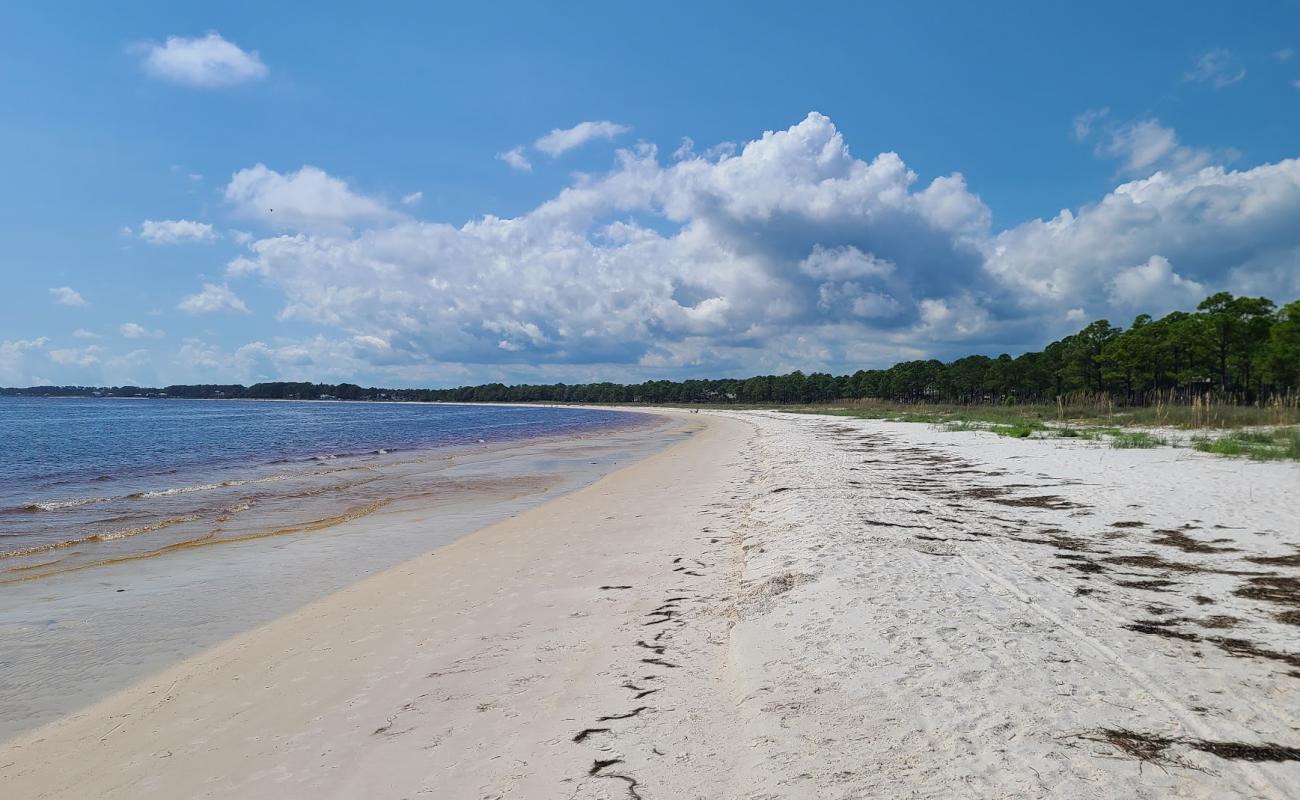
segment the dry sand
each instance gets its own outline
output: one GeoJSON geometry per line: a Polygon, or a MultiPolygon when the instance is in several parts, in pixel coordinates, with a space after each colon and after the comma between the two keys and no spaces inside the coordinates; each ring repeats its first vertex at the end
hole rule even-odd
{"type": "Polygon", "coordinates": [[[1300,470],[1289,464],[1251,464],[1177,450],[1115,451],[1078,441],[1028,442],[910,425],[754,412],[681,416],[697,429],[687,440],[573,493],[376,576],[204,653],[66,719],[0,746],[3,797],[478,798],[1283,797],[1300,795],[1300,646],[1297,642],[1300,470]]]}

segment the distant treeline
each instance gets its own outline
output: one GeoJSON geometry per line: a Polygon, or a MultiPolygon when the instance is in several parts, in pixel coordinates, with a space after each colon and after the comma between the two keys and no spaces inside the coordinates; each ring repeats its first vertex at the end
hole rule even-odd
{"type": "Polygon", "coordinates": [[[1046,402],[1077,395],[1106,396],[1121,404],[1140,405],[1158,398],[1166,402],[1190,401],[1211,394],[1221,400],[1250,403],[1295,396],[1300,390],[1300,300],[1278,309],[1271,300],[1218,293],[1201,302],[1195,312],[1175,311],[1158,320],[1143,314],[1126,330],[1101,319],[1038,352],[994,357],[974,355],[946,363],[936,360],[908,361],[883,370],[860,370],[850,375],[796,372],[743,379],[665,380],[631,384],[612,383],[529,385],[488,384],[447,389],[384,389],[345,384],[278,382],[243,385],[177,385],[160,388],[124,387],[38,387],[0,390],[4,395],[115,396],[161,396],[183,398],[304,399],[488,402],[639,403],[810,403],[852,398],[871,398],[908,402],[1046,402]]]}

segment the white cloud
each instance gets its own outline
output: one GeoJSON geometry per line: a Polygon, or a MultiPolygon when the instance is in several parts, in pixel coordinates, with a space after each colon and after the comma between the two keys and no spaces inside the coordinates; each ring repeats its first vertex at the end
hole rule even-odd
{"type": "Polygon", "coordinates": [[[402,196],[401,199],[401,204],[408,206],[413,206],[417,205],[421,202],[423,195],[422,191],[416,191],[402,196]]]}
{"type": "Polygon", "coordinates": [[[460,226],[403,220],[342,236],[300,233],[260,239],[229,266],[230,275],[256,275],[286,297],[281,316],[341,330],[351,359],[396,376],[463,366],[472,381],[500,374],[567,380],[578,374],[636,376],[651,370],[721,374],[785,368],[854,368],[854,359],[957,355],[985,343],[1042,347],[1047,336],[1069,333],[1085,314],[1126,315],[1141,296],[1155,305],[1192,304],[1199,294],[1226,288],[1285,297],[1300,292],[1300,162],[1286,161],[1242,171],[1194,166],[1198,159],[1177,155],[1182,145],[1149,126],[1103,131],[1104,141],[1124,140],[1126,165],[1165,170],[1121,185],[1096,203],[995,233],[988,210],[958,174],[922,183],[895,153],[855,159],[830,119],[815,113],[786,130],[773,131],[716,160],[682,149],[666,165],[647,144],[618,152],[615,167],[605,175],[582,177],[548,201],[513,220],[489,216],[460,226]]]}
{"type": "Polygon", "coordinates": [[[503,161],[514,170],[525,172],[532,172],[532,164],[524,154],[522,147],[516,147],[498,154],[497,158],[503,161]]]}
{"type": "Polygon", "coordinates": [[[987,244],[988,270],[1012,289],[1022,305],[1054,305],[1060,303],[1104,305],[1119,274],[1137,264],[1143,265],[1147,275],[1163,275],[1162,263],[1177,265],[1180,279],[1198,283],[1208,291],[1252,285],[1255,291],[1288,298],[1300,290],[1300,278],[1293,269],[1300,244],[1300,228],[1294,221],[1300,214],[1300,160],[1291,159],[1236,172],[1212,166],[1186,174],[1160,173],[1119,186],[1099,202],[1070,213],[1067,209],[1051,220],[1035,220],[998,234],[987,244]]]}
{"type": "MultiPolygon", "coordinates": [[[[386,343],[374,337],[356,337],[335,339],[317,336],[299,342],[270,344],[260,341],[254,341],[231,350],[197,339],[186,339],[177,353],[171,369],[184,380],[229,380],[249,383],[268,380],[352,381],[365,372],[385,363],[383,355],[386,343]]],[[[429,381],[428,371],[422,377],[416,370],[404,371],[398,367],[389,373],[399,382],[429,381]]],[[[445,370],[446,374],[467,374],[455,367],[445,370]]]]}
{"type": "MultiPolygon", "coordinates": [[[[958,174],[921,181],[894,152],[856,159],[829,118],[812,114],[788,129],[772,131],[731,151],[689,148],[665,159],[647,144],[619,150],[608,173],[581,176],[544,203],[514,218],[485,217],[456,226],[381,214],[368,219],[335,214],[357,228],[320,226],[321,214],[296,214],[302,225],[251,241],[227,273],[254,277],[284,297],[281,318],[318,325],[329,333],[300,341],[278,339],[227,349],[188,340],[167,369],[166,380],[365,379],[377,383],[615,380],[826,369],[847,371],[906,358],[958,356],[979,349],[1037,348],[1097,316],[1121,322],[1137,311],[1162,312],[1221,289],[1288,299],[1300,294],[1300,161],[1288,160],[1235,171],[1176,157],[1181,144],[1156,130],[1134,131],[1098,115],[1087,134],[1104,144],[1129,142],[1115,157],[1147,172],[1092,203],[1000,231],[992,228],[989,211],[958,174]]],[[[211,284],[181,304],[188,312],[247,310],[227,285],[211,284]]],[[[351,189],[320,172],[318,183],[351,189]]],[[[29,378],[35,371],[21,364],[10,371],[29,378]]]]}
{"type": "Polygon", "coordinates": [[[194,172],[187,172],[184,167],[178,164],[172,164],[169,169],[172,175],[177,176],[184,176],[189,183],[193,184],[201,182],[204,176],[202,174],[194,172]]]}
{"type": "Polygon", "coordinates": [[[66,348],[49,350],[49,357],[54,363],[64,366],[89,367],[101,363],[101,358],[105,351],[101,346],[91,345],[84,348],[66,348]]]}
{"type": "Polygon", "coordinates": [[[246,216],[261,220],[276,227],[321,228],[336,229],[356,222],[389,220],[398,217],[382,200],[357,193],[351,190],[347,183],[313,166],[304,166],[295,172],[281,174],[259,163],[234,174],[225,190],[225,200],[246,216]]]}
{"type": "Polygon", "coordinates": [[[1188,171],[1198,169],[1209,163],[1213,157],[1210,151],[1186,146],[1181,144],[1174,130],[1162,124],[1157,118],[1141,120],[1112,125],[1107,128],[1096,148],[1097,156],[1120,159],[1123,173],[1131,176],[1146,175],[1157,169],[1188,171]]]}
{"type": "Polygon", "coordinates": [[[67,286],[48,289],[50,294],[57,303],[68,306],[75,307],[86,307],[88,304],[79,292],[67,286]]]}
{"type": "Polygon", "coordinates": [[[48,338],[40,337],[35,339],[19,340],[0,340],[0,385],[8,386],[36,384],[42,382],[34,379],[25,370],[27,353],[44,349],[48,342],[48,338]]]}
{"type": "Polygon", "coordinates": [[[81,339],[103,339],[102,335],[88,330],[79,328],[74,331],[72,335],[76,338],[81,339]]]}
{"type": "Polygon", "coordinates": [[[140,238],[152,244],[176,244],[184,242],[213,242],[218,236],[211,224],[187,220],[163,220],[159,221],[145,220],[141,225],[140,238]]]}
{"type": "Polygon", "coordinates": [[[210,32],[206,36],[190,38],[175,36],[168,37],[162,44],[147,42],[133,48],[142,55],[144,69],[149,75],[168,81],[197,88],[219,88],[262,79],[269,73],[256,51],[245,51],[216,32],[210,32]]]}
{"type": "Polygon", "coordinates": [[[1283,48],[1273,52],[1273,57],[1280,62],[1288,62],[1294,57],[1295,51],[1291,48],[1283,48]]]}
{"type": "Polygon", "coordinates": [[[1100,108],[1096,109],[1089,109],[1076,116],[1073,122],[1072,131],[1073,137],[1078,141],[1083,141],[1090,136],[1095,125],[1109,115],[1109,108],[1100,108]]]}
{"type": "Polygon", "coordinates": [[[1119,271],[1109,284],[1108,298],[1113,306],[1158,316],[1175,309],[1192,307],[1209,294],[1203,284],[1182,277],[1175,272],[1169,260],[1159,255],[1153,255],[1146,263],[1119,271]]]}
{"type": "Polygon", "coordinates": [[[695,155],[665,167],[651,146],[619,151],[617,168],[603,177],[583,180],[515,220],[487,217],[460,227],[410,221],[362,231],[354,237],[291,235],[255,241],[250,256],[231,262],[231,275],[257,274],[287,295],[283,316],[341,328],[352,336],[375,336],[390,344],[383,357],[397,364],[449,360],[485,363],[667,363],[706,356],[718,363],[758,363],[765,348],[798,347],[799,335],[833,328],[838,339],[821,345],[827,353],[846,353],[866,333],[861,320],[872,320],[879,338],[905,337],[920,318],[921,299],[953,297],[953,310],[969,306],[959,295],[985,283],[978,244],[988,233],[989,212],[959,176],[946,176],[923,186],[892,152],[866,162],[854,159],[829,118],[814,114],[788,130],[774,132],[715,162],[695,155]],[[659,217],[655,229],[638,224],[638,217],[659,217]]]}
{"type": "Polygon", "coordinates": [[[597,139],[612,140],[622,134],[630,131],[631,127],[608,121],[585,121],[567,129],[554,129],[549,133],[539,138],[534,144],[536,149],[552,157],[556,157],[570,150],[597,139]]]}
{"type": "Polygon", "coordinates": [[[191,314],[200,314],[220,312],[240,313],[245,314],[249,313],[247,306],[228,286],[209,283],[205,283],[202,291],[196,294],[185,297],[178,306],[179,309],[191,314]]]}
{"type": "Polygon", "coordinates": [[[961,341],[986,332],[990,323],[990,311],[980,306],[971,295],[960,295],[951,299],[933,298],[920,301],[920,320],[913,330],[913,334],[940,341],[961,341]]]}
{"type": "Polygon", "coordinates": [[[154,338],[163,338],[164,332],[160,330],[150,330],[134,322],[127,322],[119,326],[119,332],[122,337],[129,339],[154,338]]]}
{"type": "Polygon", "coordinates": [[[1217,48],[1206,52],[1197,59],[1193,68],[1183,76],[1185,81],[1208,83],[1218,89],[1237,83],[1246,77],[1246,69],[1235,62],[1227,49],[1217,48]]]}
{"type": "Polygon", "coordinates": [[[0,346],[7,352],[21,352],[30,350],[43,348],[48,342],[47,337],[37,337],[37,338],[26,340],[7,340],[0,342],[0,346]]]}

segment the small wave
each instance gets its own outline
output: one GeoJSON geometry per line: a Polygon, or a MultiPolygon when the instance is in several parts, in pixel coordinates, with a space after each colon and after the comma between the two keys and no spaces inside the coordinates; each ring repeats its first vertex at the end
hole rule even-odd
{"type": "Polygon", "coordinates": [[[110,501],[112,497],[89,497],[85,498],[77,498],[66,500],[58,500],[34,502],[19,508],[23,511],[34,512],[53,511],[96,503],[110,501]]]}
{"type": "Polygon", "coordinates": [[[217,516],[216,521],[223,524],[229,521],[233,516],[249,510],[254,507],[255,501],[246,501],[225,509],[217,516]]]}
{"type": "Polygon", "coordinates": [[[165,519],[146,525],[119,531],[92,534],[84,537],[22,548],[15,550],[0,552],[0,559],[21,557],[64,549],[84,544],[116,541],[159,530],[179,524],[198,520],[196,515],[165,519]]]}
{"type": "Polygon", "coordinates": [[[280,458],[267,462],[271,465],[298,464],[306,462],[329,462],[344,459],[349,459],[371,455],[384,455],[398,452],[405,448],[393,447],[384,447],[370,450],[363,450],[321,454],[293,457],[280,458]]]}
{"type": "MultiPolygon", "coordinates": [[[[112,557],[8,578],[0,577],[0,585],[43,578],[63,573],[130,561],[152,558],[187,549],[230,543],[239,543],[292,534],[313,532],[325,529],[369,515],[393,502],[393,498],[381,498],[368,504],[354,507],[340,514],[271,530],[226,537],[218,537],[219,527],[192,539],[166,544],[151,550],[112,557]]],[[[0,553],[0,559],[70,546],[86,540],[80,540],[13,553],[0,553]]],[[[8,572],[19,572],[12,567],[8,572]]],[[[187,521],[183,519],[170,522],[187,521]]]]}
{"type": "Polygon", "coordinates": [[[268,483],[285,480],[296,476],[284,474],[278,474],[259,478],[237,479],[211,483],[132,493],[127,495],[127,499],[144,499],[173,496],[225,488],[232,488],[252,484],[268,483]]]}
{"type": "Polygon", "coordinates": [[[191,486],[177,487],[166,489],[137,492],[127,495],[127,499],[144,499],[173,496],[217,489],[227,485],[224,481],[218,483],[202,484],[191,486]]]}

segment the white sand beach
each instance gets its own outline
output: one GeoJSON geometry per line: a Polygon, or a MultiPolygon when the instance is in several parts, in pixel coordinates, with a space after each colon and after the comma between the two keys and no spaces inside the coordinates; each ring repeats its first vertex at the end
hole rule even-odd
{"type": "Polygon", "coordinates": [[[867,797],[1280,798],[1300,795],[1300,644],[1297,640],[1300,468],[1223,459],[1182,449],[1115,450],[1076,440],[1026,441],[911,424],[763,412],[666,412],[692,428],[689,438],[580,489],[387,570],[190,658],[79,712],[0,745],[0,788],[12,798],[863,798],[867,797]]]}

